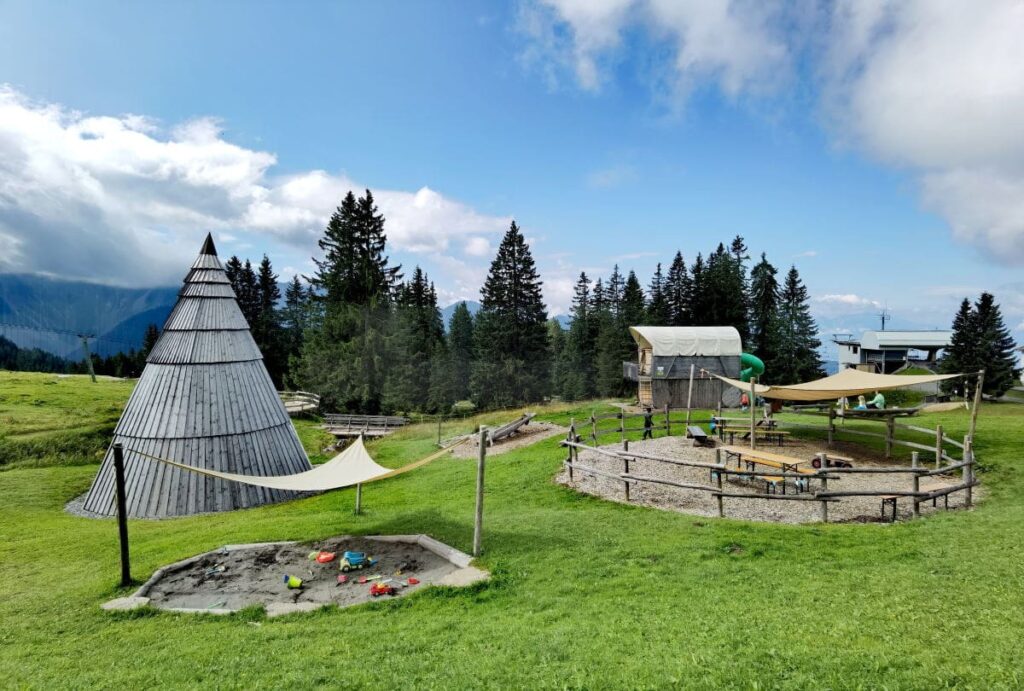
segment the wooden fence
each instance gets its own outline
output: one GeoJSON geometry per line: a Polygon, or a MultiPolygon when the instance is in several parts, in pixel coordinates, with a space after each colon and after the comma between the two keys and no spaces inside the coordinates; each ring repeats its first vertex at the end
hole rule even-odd
{"type": "MultiPolygon", "coordinates": [[[[828,467],[828,452],[819,453],[820,468],[809,472],[786,472],[773,468],[762,471],[752,469],[740,470],[738,458],[736,468],[730,468],[722,459],[722,449],[718,450],[715,464],[630,451],[625,432],[644,429],[626,427],[626,419],[643,416],[622,413],[589,417],[586,431],[595,444],[600,436],[619,433],[622,439],[622,451],[583,444],[574,420],[570,425],[569,437],[562,443],[569,455],[564,464],[572,481],[576,472],[622,481],[626,501],[630,500],[630,485],[647,483],[705,492],[716,499],[718,517],[725,517],[723,498],[820,502],[821,521],[828,522],[828,505],[848,497],[876,496],[881,497],[908,497],[912,499],[914,516],[920,515],[920,503],[946,498],[954,492],[965,491],[965,506],[969,508],[973,502],[973,488],[979,484],[975,476],[976,457],[970,437],[965,437],[962,443],[945,436],[940,425],[935,432],[936,442],[934,447],[889,438],[889,442],[936,453],[935,468],[925,468],[919,464],[919,451],[912,452],[911,467],[869,467],[847,468],[828,467]],[[808,481],[808,493],[784,494],[729,491],[723,487],[723,477],[737,476],[753,479],[765,477],[797,478],[808,481]],[[893,487],[882,490],[829,491],[828,480],[840,479],[842,474],[868,473],[911,476],[911,489],[893,487]],[[631,471],[630,463],[639,459],[681,466],[707,469],[714,484],[675,481],[638,475],[631,471]],[[580,449],[622,461],[624,472],[618,473],[579,464],[580,449]],[[961,483],[923,492],[919,486],[921,477],[949,474],[959,470],[961,474],[961,483]],[[619,429],[598,429],[598,423],[608,419],[619,419],[619,429]],[[962,450],[962,458],[958,460],[945,453],[942,447],[947,444],[962,450]],[[816,491],[810,491],[810,480],[818,480],[821,488],[816,491]]],[[[665,409],[663,422],[655,428],[671,432],[670,410],[665,409]]],[[[933,430],[907,425],[897,425],[916,432],[933,434],[933,430]]],[[[887,435],[851,430],[844,431],[885,439],[887,435]]],[[[793,424],[789,425],[822,430],[820,426],[793,424]]],[[[834,433],[833,429],[828,438],[831,444],[834,433]]]]}

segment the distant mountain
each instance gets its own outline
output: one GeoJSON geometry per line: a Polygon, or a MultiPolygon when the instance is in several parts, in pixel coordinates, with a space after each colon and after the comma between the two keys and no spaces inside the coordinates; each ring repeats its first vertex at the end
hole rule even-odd
{"type": "MultiPolygon", "coordinates": [[[[445,330],[447,330],[452,316],[456,308],[462,301],[458,301],[440,309],[445,330]]],[[[481,306],[479,302],[468,300],[465,301],[470,314],[475,316],[481,306]]]]}
{"type": "Polygon", "coordinates": [[[146,326],[151,323],[162,326],[177,298],[178,287],[126,288],[22,274],[0,274],[0,334],[23,348],[36,348],[77,360],[81,358],[81,346],[76,334],[89,333],[96,337],[90,346],[93,351],[105,356],[140,347],[146,326]]]}

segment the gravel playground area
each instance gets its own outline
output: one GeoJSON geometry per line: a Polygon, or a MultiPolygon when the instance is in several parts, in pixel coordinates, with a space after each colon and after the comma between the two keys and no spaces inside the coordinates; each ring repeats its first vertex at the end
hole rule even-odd
{"type": "Polygon", "coordinates": [[[169,572],[154,585],[148,593],[152,605],[161,608],[216,609],[235,610],[254,605],[313,603],[350,606],[374,599],[369,592],[371,584],[386,581],[397,588],[397,594],[401,595],[440,581],[460,567],[417,544],[381,541],[357,537],[343,537],[303,544],[254,546],[250,548],[210,553],[185,568],[169,572]],[[364,552],[378,562],[373,566],[346,574],[348,582],[338,583],[339,562],[345,550],[364,552]],[[310,553],[323,550],[336,553],[337,557],[331,562],[321,563],[309,558],[310,553]],[[286,575],[302,578],[302,588],[292,589],[283,582],[286,575]],[[360,584],[360,577],[378,577],[360,584]],[[410,576],[420,583],[409,585],[410,576]]]}
{"type": "MultiPolygon", "coordinates": [[[[786,523],[818,522],[820,518],[820,502],[759,499],[741,499],[725,497],[723,503],[725,517],[747,520],[786,523]]],[[[708,492],[649,483],[632,483],[629,503],[709,517],[717,516],[715,497],[708,492]]],[[[712,463],[716,462],[716,449],[694,447],[691,441],[678,435],[639,442],[630,442],[630,451],[678,459],[712,463]]],[[[901,474],[844,474],[840,479],[828,481],[830,491],[908,491],[912,489],[912,476],[901,474]]],[[[630,460],[630,474],[679,482],[712,484],[708,469],[678,466],[646,459],[630,460]]],[[[555,481],[581,492],[625,503],[624,482],[578,470],[571,481],[564,466],[555,481]]],[[[881,497],[846,497],[829,504],[829,522],[871,522],[881,520],[881,497]]],[[[782,447],[764,446],[764,450],[806,460],[806,468],[817,452],[829,450],[822,442],[792,440],[782,447]]],[[[892,466],[855,444],[839,442],[831,452],[853,458],[855,467],[892,466]]],[[[624,463],[620,460],[581,449],[578,464],[617,475],[624,472],[624,463]]],[[[727,476],[722,488],[729,492],[764,493],[765,481],[727,476]]],[[[961,483],[959,473],[954,476],[921,477],[920,490],[927,491],[961,483]]],[[[911,498],[900,498],[897,502],[898,519],[913,517],[911,498]]],[[[935,508],[930,501],[921,503],[921,515],[945,509],[941,496],[935,508]]],[[[964,492],[956,492],[948,496],[950,509],[963,507],[964,492]]],[[[600,448],[618,451],[622,446],[613,443],[600,448]]],[[[974,487],[974,497],[978,500],[982,488],[974,487]]],[[[811,489],[816,492],[820,482],[814,481],[811,489]]],[[[787,488],[787,495],[795,491],[791,483],[787,488]]]]}

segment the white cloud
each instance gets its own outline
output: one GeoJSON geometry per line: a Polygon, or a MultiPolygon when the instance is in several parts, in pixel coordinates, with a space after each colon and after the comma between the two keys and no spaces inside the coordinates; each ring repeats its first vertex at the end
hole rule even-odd
{"type": "Polygon", "coordinates": [[[463,250],[465,255],[477,257],[489,257],[492,253],[492,246],[490,241],[486,238],[477,236],[467,238],[463,250]]]}
{"type": "Polygon", "coordinates": [[[837,135],[885,162],[916,172],[924,204],[947,219],[956,238],[976,244],[999,262],[1024,262],[1024,128],[1024,40],[1024,5],[1014,0],[981,0],[965,3],[936,0],[878,1],[845,0],[836,4],[832,24],[834,33],[823,65],[825,106],[837,135]]]}
{"type": "MultiPolygon", "coordinates": [[[[201,118],[182,123],[165,132],[152,120],[141,115],[91,116],[55,104],[34,102],[10,87],[0,87],[0,271],[29,272],[141,285],[176,281],[207,229],[229,244],[259,234],[312,253],[316,237],[345,192],[365,188],[349,177],[318,170],[280,177],[270,175],[278,160],[273,153],[253,150],[227,141],[217,119],[201,118]]],[[[380,210],[387,218],[387,230],[393,251],[421,253],[445,251],[453,238],[480,237],[505,230],[511,219],[483,214],[426,186],[417,191],[373,190],[380,210]]]]}
{"type": "Polygon", "coordinates": [[[855,307],[881,307],[882,305],[877,301],[854,294],[827,294],[813,298],[817,302],[829,304],[836,304],[855,307]]]}
{"type": "Polygon", "coordinates": [[[862,150],[883,163],[909,171],[919,186],[923,206],[946,219],[956,239],[975,245],[998,263],[1024,264],[1024,126],[1024,4],[1017,0],[807,0],[795,3],[732,0],[532,0],[521,26],[531,40],[523,55],[553,83],[567,70],[582,89],[595,92],[611,77],[629,31],[647,40],[629,40],[629,48],[646,51],[634,62],[644,66],[641,81],[654,85],[653,100],[681,104],[696,85],[712,86],[731,98],[774,91],[803,74],[817,94],[826,126],[838,142],[862,150]]]}
{"type": "Polygon", "coordinates": [[[818,256],[818,252],[815,250],[807,250],[794,255],[794,258],[814,258],[818,256]]]}
{"type": "Polygon", "coordinates": [[[520,28],[532,39],[524,54],[525,61],[540,68],[551,82],[556,83],[558,71],[568,68],[581,88],[597,92],[609,73],[624,33],[637,26],[646,29],[659,44],[655,49],[655,55],[670,55],[670,68],[664,72],[653,60],[649,80],[668,87],[676,99],[683,99],[700,80],[714,82],[728,96],[735,97],[745,90],[760,91],[775,85],[790,71],[790,54],[780,31],[780,4],[744,0],[540,0],[526,6],[520,28]]]}

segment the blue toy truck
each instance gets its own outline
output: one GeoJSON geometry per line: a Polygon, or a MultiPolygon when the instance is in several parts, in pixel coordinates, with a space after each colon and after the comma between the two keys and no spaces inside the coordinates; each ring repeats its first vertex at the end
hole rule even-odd
{"type": "Polygon", "coordinates": [[[354,570],[358,570],[372,566],[378,562],[367,557],[366,553],[362,552],[345,551],[339,563],[339,567],[342,572],[348,572],[354,570]]]}

